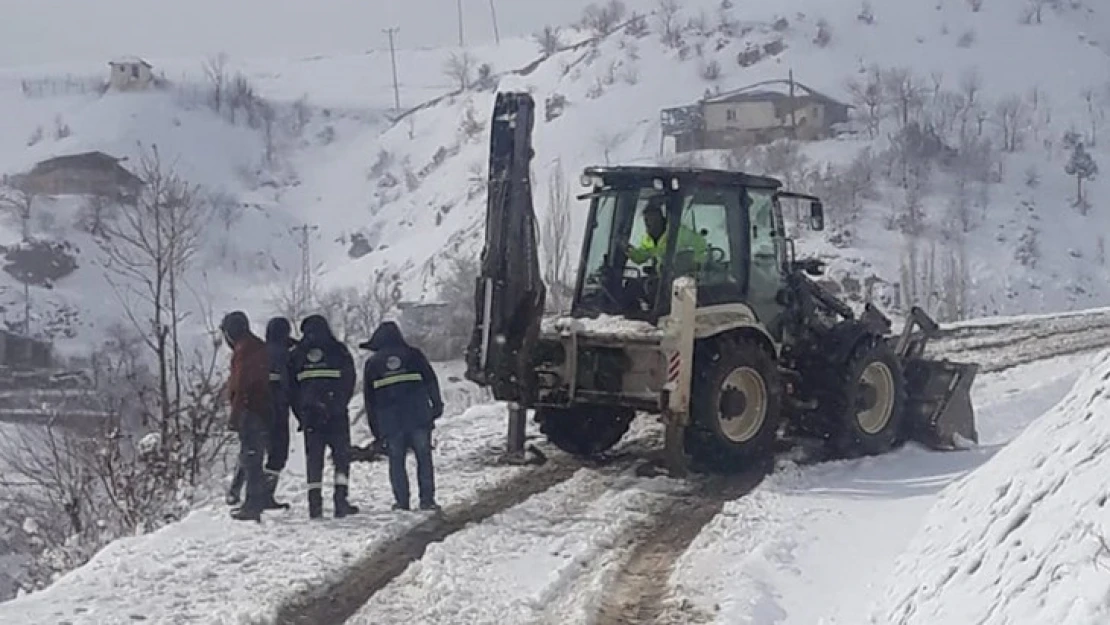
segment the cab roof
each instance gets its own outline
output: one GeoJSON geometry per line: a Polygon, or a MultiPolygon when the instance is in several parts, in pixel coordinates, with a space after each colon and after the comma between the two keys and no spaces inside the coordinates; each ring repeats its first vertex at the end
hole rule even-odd
{"type": "Polygon", "coordinates": [[[703,168],[648,166],[591,166],[584,169],[584,175],[601,177],[616,182],[623,179],[629,181],[648,179],[659,177],[666,178],[678,177],[681,184],[697,183],[714,183],[732,186],[741,186],[772,189],[782,188],[782,181],[771,177],[748,174],[743,172],[703,168]]]}

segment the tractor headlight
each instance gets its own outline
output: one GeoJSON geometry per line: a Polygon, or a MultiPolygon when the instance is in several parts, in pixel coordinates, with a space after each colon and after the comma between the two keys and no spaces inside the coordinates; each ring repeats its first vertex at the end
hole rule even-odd
{"type": "Polygon", "coordinates": [[[657,178],[653,180],[653,188],[658,191],[662,191],[664,188],[664,184],[663,179],[657,178]]]}
{"type": "Polygon", "coordinates": [[[580,183],[582,187],[590,187],[592,184],[592,177],[587,174],[582,174],[580,178],[580,183]]]}

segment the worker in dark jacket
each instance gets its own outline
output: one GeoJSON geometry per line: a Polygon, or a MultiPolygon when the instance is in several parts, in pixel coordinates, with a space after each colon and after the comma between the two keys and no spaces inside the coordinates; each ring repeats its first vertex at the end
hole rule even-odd
{"type": "Polygon", "coordinates": [[[340,518],[359,512],[358,508],[349,502],[350,432],[348,405],[354,393],[356,375],[352,357],[347,347],[334,337],[325,318],[319,315],[311,315],[301,322],[302,339],[290,354],[291,398],[294,412],[303,427],[307,470],[309,510],[310,518],[320,518],[322,514],[322,485],[325,448],[331,449],[335,475],[333,497],[336,517],[340,518]]]}
{"type": "Polygon", "coordinates": [[[245,478],[247,495],[242,506],[232,511],[232,517],[238,520],[259,520],[265,505],[265,488],[262,465],[272,423],[272,408],[268,381],[269,363],[265,343],[251,332],[247,316],[240,310],[225,315],[220,327],[226,341],[233,350],[227,387],[230,405],[229,429],[238,433],[240,444],[239,465],[245,478]]]}
{"type": "Polygon", "coordinates": [[[416,456],[420,509],[437,510],[431,444],[431,433],[435,421],[444,411],[437,378],[425,355],[418,349],[407,344],[395,322],[387,321],[380,325],[369,340],[359,346],[374,352],[364,365],[363,391],[367,413],[376,419],[381,433],[385,437],[389,462],[389,474],[395,500],[394,509],[407,510],[410,506],[410,495],[406,464],[407,450],[411,448],[416,456]]]}
{"type": "Polygon", "coordinates": [[[287,318],[275,317],[268,322],[266,330],[266,342],[269,359],[269,380],[274,419],[264,471],[267,489],[266,498],[267,509],[289,508],[288,504],[277,502],[274,497],[278,481],[288,459],[289,445],[289,426],[291,381],[289,371],[290,354],[297,341],[291,337],[291,325],[287,318]]]}

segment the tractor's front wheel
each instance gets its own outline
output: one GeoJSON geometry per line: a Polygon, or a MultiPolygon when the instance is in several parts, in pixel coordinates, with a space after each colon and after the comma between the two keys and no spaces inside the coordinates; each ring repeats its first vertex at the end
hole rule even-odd
{"type": "Polygon", "coordinates": [[[581,405],[568,408],[541,407],[536,409],[534,419],[539,424],[541,433],[560,450],[579,457],[589,457],[608,450],[617,444],[628,430],[635,416],[635,411],[627,408],[581,405]]]}
{"type": "Polygon", "coordinates": [[[691,402],[691,423],[686,432],[685,446],[697,464],[714,471],[733,471],[761,467],[771,458],[782,415],[782,386],[774,356],[759,343],[750,339],[738,338],[717,340],[698,345],[695,360],[691,402]]]}
{"type": "Polygon", "coordinates": [[[902,442],[906,386],[902,366],[895,353],[885,340],[877,337],[864,340],[854,351],[840,370],[839,378],[827,386],[828,395],[824,407],[829,426],[828,439],[838,454],[844,457],[885,454],[902,442]]]}

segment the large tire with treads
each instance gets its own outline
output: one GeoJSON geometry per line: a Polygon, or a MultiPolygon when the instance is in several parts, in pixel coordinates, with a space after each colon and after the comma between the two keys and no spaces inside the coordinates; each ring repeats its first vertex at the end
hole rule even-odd
{"type": "Polygon", "coordinates": [[[634,410],[627,408],[600,406],[581,405],[568,408],[541,407],[536,409],[534,419],[539,424],[541,433],[545,435],[548,441],[563,451],[579,457],[590,457],[608,450],[617,444],[628,430],[636,414],[634,410]]]}
{"type": "Polygon", "coordinates": [[[831,366],[823,390],[824,397],[820,404],[828,442],[838,456],[847,458],[884,454],[904,442],[905,426],[906,385],[901,363],[888,342],[880,337],[867,337],[860,341],[845,361],[838,366],[831,366]]]}
{"type": "Polygon", "coordinates": [[[775,358],[761,342],[745,337],[723,337],[718,339],[700,342],[696,348],[691,400],[691,424],[686,428],[685,447],[695,463],[706,470],[718,472],[732,472],[764,467],[773,457],[774,447],[782,417],[782,385],[775,358]]]}

